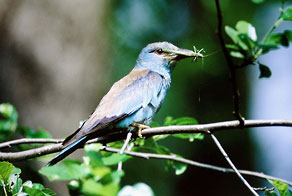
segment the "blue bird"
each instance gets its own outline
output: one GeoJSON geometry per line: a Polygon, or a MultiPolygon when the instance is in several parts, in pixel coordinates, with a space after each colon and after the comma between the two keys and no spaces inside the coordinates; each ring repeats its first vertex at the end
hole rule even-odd
{"type": "Polygon", "coordinates": [[[141,129],[146,127],[142,125],[150,125],[153,117],[161,106],[164,100],[171,83],[171,74],[177,61],[188,57],[199,58],[203,57],[200,52],[193,51],[179,48],[168,42],[158,42],[156,43],[148,44],[140,53],[135,66],[130,73],[115,83],[111,88],[108,93],[104,96],[95,110],[91,115],[78,130],[64,140],[62,144],[63,150],[46,165],[51,165],[55,164],[85,144],[88,140],[106,135],[110,132],[109,130],[113,128],[128,128],[129,131],[133,130],[133,127],[137,127],[140,129],[139,136],[141,136],[141,129]]]}

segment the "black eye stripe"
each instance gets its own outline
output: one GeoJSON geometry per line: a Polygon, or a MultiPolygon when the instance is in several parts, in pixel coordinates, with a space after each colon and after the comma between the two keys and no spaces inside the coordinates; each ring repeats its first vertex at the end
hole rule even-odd
{"type": "Polygon", "coordinates": [[[154,49],[150,51],[149,52],[149,53],[153,53],[153,52],[160,55],[160,54],[164,53],[162,49],[161,48],[158,48],[154,49]]]}

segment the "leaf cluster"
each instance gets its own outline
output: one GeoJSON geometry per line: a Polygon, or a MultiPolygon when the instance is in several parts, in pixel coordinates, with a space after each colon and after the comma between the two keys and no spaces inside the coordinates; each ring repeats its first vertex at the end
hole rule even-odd
{"type": "Polygon", "coordinates": [[[41,184],[37,183],[33,183],[29,180],[24,182],[23,181],[20,177],[21,171],[19,168],[14,167],[11,163],[7,162],[0,162],[0,195],[7,196],[49,196],[57,194],[51,190],[52,189],[46,188],[41,184]]]}
{"type": "MultiPolygon", "coordinates": [[[[225,31],[233,43],[231,44],[226,44],[226,46],[230,51],[230,55],[235,58],[239,60],[240,63],[236,66],[239,68],[252,64],[254,65],[258,64],[260,72],[259,78],[270,77],[272,73],[268,66],[264,65],[258,61],[258,57],[267,53],[273,50],[279,49],[280,45],[287,48],[292,40],[292,30],[285,30],[282,32],[272,33],[278,26],[278,25],[284,21],[292,21],[292,6],[286,9],[281,11],[280,16],[271,29],[261,41],[258,40],[256,32],[256,28],[251,24],[246,21],[238,21],[235,26],[235,29],[229,26],[225,26],[225,31]]],[[[259,1],[255,1],[255,3],[261,3],[259,1]]]]}

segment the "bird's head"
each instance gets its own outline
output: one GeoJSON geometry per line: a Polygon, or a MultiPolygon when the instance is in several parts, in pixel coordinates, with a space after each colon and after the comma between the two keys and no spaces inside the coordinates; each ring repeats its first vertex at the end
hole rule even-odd
{"type": "Polygon", "coordinates": [[[197,57],[202,58],[203,56],[199,53],[197,53],[191,50],[183,49],[179,48],[172,44],[168,42],[155,42],[157,43],[152,43],[147,45],[141,52],[137,60],[136,68],[137,67],[142,67],[153,71],[160,72],[165,72],[171,73],[177,61],[188,57],[197,58],[197,57]]]}

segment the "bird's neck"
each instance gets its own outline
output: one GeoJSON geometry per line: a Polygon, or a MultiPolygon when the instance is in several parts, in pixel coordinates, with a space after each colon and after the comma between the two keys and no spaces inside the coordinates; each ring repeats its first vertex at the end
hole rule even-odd
{"type": "Polygon", "coordinates": [[[141,68],[149,70],[157,73],[161,75],[165,80],[170,82],[171,80],[171,75],[172,69],[166,68],[166,66],[157,66],[156,64],[152,64],[148,63],[145,65],[144,63],[140,63],[138,61],[134,69],[138,69],[141,68]]]}

